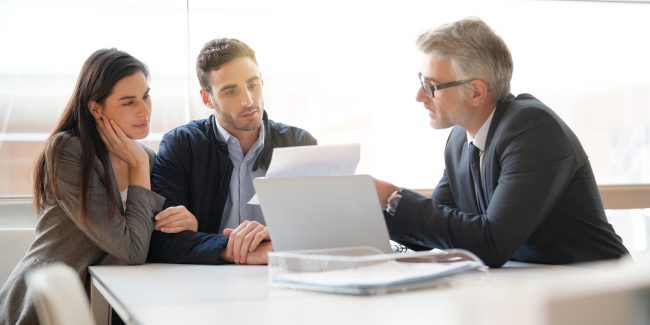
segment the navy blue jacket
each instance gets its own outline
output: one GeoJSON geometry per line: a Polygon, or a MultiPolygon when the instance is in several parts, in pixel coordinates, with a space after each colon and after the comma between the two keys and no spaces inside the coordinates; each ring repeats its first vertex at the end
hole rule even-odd
{"type": "Polygon", "coordinates": [[[455,126],[450,134],[445,150],[445,173],[429,199],[410,191],[405,191],[394,216],[387,215],[386,219],[392,239],[415,249],[430,248],[463,248],[473,252],[491,267],[499,267],[510,259],[530,263],[565,264],[617,258],[629,254],[621,240],[607,220],[589,160],[578,139],[566,124],[549,108],[531,95],[523,94],[516,97],[510,95],[498,103],[489,129],[482,164],[483,186],[488,213],[481,214],[475,198],[469,167],[466,130],[455,126]]]}
{"type": "MultiPolygon", "coordinates": [[[[171,235],[154,230],[151,240],[148,258],[149,262],[204,264],[222,264],[217,252],[227,244],[227,238],[218,234],[224,208],[229,192],[230,179],[233,168],[226,143],[217,137],[216,121],[213,115],[206,119],[192,121],[165,134],[159,148],[152,171],[151,182],[153,191],[166,198],[164,207],[183,205],[198,219],[198,232],[185,231],[171,235]]],[[[254,166],[254,170],[262,166],[268,170],[274,148],[317,144],[316,139],[305,130],[271,121],[264,111],[263,120],[265,127],[264,147],[254,166]]]]}

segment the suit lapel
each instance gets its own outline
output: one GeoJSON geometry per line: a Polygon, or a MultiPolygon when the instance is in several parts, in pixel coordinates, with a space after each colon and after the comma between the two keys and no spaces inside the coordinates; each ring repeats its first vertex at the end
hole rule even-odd
{"type": "Polygon", "coordinates": [[[509,94],[505,99],[499,100],[495,109],[489,131],[486,140],[484,151],[487,152],[490,147],[490,145],[494,136],[495,131],[506,109],[510,104],[514,98],[513,94],[509,94]]]}
{"type": "Polygon", "coordinates": [[[494,136],[502,118],[510,104],[511,104],[515,97],[510,93],[506,98],[499,100],[495,109],[486,140],[483,157],[483,164],[481,167],[483,178],[483,189],[485,196],[485,200],[488,205],[495,188],[496,181],[494,175],[494,170],[499,167],[494,165],[495,150],[493,143],[494,136]]]}

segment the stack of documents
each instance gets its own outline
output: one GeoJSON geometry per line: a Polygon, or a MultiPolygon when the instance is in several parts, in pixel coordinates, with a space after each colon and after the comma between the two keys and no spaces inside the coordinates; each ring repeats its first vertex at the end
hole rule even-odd
{"type": "Polygon", "coordinates": [[[369,255],[363,252],[364,248],[348,248],[335,250],[320,250],[285,252],[269,252],[269,278],[271,285],[288,288],[337,293],[367,295],[384,293],[428,286],[440,279],[471,270],[484,269],[484,264],[474,255],[468,251],[460,250],[439,251],[369,255]]]}

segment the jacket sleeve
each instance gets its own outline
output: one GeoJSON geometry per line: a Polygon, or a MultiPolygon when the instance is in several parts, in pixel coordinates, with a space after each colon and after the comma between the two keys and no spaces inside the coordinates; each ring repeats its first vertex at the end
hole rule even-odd
{"type": "Polygon", "coordinates": [[[81,182],[79,175],[81,159],[81,145],[78,139],[73,137],[62,143],[62,148],[59,155],[49,159],[58,159],[56,184],[58,193],[57,202],[79,229],[100,249],[128,264],[144,264],[147,254],[151,233],[153,229],[153,216],[161,210],[164,198],[147,189],[137,186],[129,186],[124,216],[120,211],[111,211],[108,202],[108,197],[115,194],[106,192],[104,181],[104,167],[97,160],[95,169],[91,173],[87,202],[87,213],[85,221],[80,218],[80,197],[79,193],[81,182]]]}
{"type": "MultiPolygon", "coordinates": [[[[164,208],[181,205],[189,208],[192,156],[190,141],[173,131],[165,135],[160,145],[152,171],[152,177],[151,182],[153,191],[166,198],[164,208]]],[[[220,249],[226,246],[228,239],[224,236],[211,233],[186,231],[173,234],[169,234],[154,230],[151,239],[148,261],[152,262],[198,264],[220,264],[225,262],[220,260],[218,253],[220,249]]]]}
{"type": "Polygon", "coordinates": [[[550,213],[560,199],[569,183],[577,165],[577,160],[573,144],[560,124],[548,114],[538,111],[541,114],[531,113],[527,117],[513,121],[511,125],[525,125],[525,127],[513,127],[510,136],[497,140],[498,163],[501,169],[497,185],[489,201],[487,213],[483,215],[461,211],[447,201],[449,197],[445,177],[434,193],[433,199],[428,199],[406,190],[394,216],[387,216],[386,220],[392,237],[399,241],[427,247],[453,248],[462,248],[472,251],[491,267],[499,267],[509,260],[514,253],[534,232],[550,213]]]}
{"type": "Polygon", "coordinates": [[[316,138],[313,137],[309,132],[305,131],[305,135],[302,139],[301,137],[301,144],[299,145],[316,145],[318,144],[316,138]]]}
{"type": "Polygon", "coordinates": [[[432,193],[431,199],[438,204],[444,205],[450,207],[455,208],[456,204],[452,195],[447,175],[447,171],[445,170],[441,179],[436,187],[432,193]]]}
{"type": "MultiPolygon", "coordinates": [[[[433,242],[438,242],[438,244],[433,243],[419,239],[419,234],[415,234],[411,231],[412,227],[416,227],[427,223],[428,216],[434,213],[433,209],[433,205],[452,207],[456,207],[450,188],[446,170],[445,170],[441,179],[433,191],[430,198],[425,197],[416,192],[405,189],[402,190],[402,197],[395,216],[385,213],[384,214],[391,238],[391,239],[403,244],[412,249],[417,251],[424,250],[428,250],[434,247],[445,248],[451,248],[440,243],[447,242],[447,238],[438,238],[433,242]],[[410,224],[417,221],[418,225],[410,224]],[[415,217],[413,218],[408,218],[404,215],[415,217]]],[[[436,235],[435,233],[429,234],[427,233],[425,238],[436,235]]]]}

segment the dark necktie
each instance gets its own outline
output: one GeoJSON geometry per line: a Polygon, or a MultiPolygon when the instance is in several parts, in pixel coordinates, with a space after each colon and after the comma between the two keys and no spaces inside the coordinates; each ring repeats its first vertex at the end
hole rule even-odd
{"type": "Polygon", "coordinates": [[[486,213],[487,207],[485,201],[481,183],[480,164],[480,150],[470,142],[468,145],[469,151],[470,171],[472,176],[476,198],[478,205],[480,209],[481,213],[486,213]]]}

